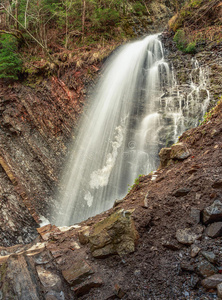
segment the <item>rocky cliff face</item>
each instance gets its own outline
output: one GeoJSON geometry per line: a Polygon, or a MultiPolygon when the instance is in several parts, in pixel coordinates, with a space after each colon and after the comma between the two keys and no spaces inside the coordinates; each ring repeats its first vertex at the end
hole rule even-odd
{"type": "Polygon", "coordinates": [[[71,73],[75,79],[75,83],[78,87],[71,88],[67,86],[63,80],[56,77],[38,82],[22,84],[16,83],[10,85],[1,81],[0,109],[1,113],[0,118],[0,150],[1,148],[0,159],[1,189],[0,192],[2,209],[1,226],[3,233],[0,238],[2,246],[7,244],[26,242],[33,238],[33,233],[28,239],[26,231],[23,235],[22,227],[27,228],[33,232],[40,220],[40,215],[48,216],[49,208],[53,199],[55,188],[58,184],[59,173],[62,166],[69,142],[72,140],[74,127],[82,110],[84,90],[83,89],[83,72],[80,71],[71,73]]]}

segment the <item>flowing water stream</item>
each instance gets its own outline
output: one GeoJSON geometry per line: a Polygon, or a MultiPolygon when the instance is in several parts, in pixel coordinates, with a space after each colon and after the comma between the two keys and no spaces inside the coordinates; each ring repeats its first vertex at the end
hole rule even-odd
{"type": "Polygon", "coordinates": [[[207,89],[207,72],[200,68],[197,61],[193,59],[193,70],[190,75],[189,93],[185,95],[179,91],[172,69],[164,59],[164,53],[162,45],[156,34],[140,40],[126,45],[117,50],[107,62],[90,103],[90,106],[82,120],[79,131],[74,144],[72,153],[67,164],[61,185],[62,192],[58,195],[58,205],[53,213],[56,217],[56,225],[71,225],[103,211],[111,207],[116,199],[120,199],[126,195],[128,188],[140,174],[147,174],[158,167],[158,151],[167,144],[169,145],[175,142],[185,129],[196,126],[206,110],[209,100],[209,93],[207,89]]]}

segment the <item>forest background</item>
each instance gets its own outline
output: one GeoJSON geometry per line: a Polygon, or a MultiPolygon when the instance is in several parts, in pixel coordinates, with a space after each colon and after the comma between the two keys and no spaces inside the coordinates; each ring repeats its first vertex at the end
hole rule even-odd
{"type": "MultiPolygon", "coordinates": [[[[152,12],[155,8],[151,5],[153,1],[113,0],[34,0],[3,0],[0,6],[0,78],[5,78],[17,80],[26,74],[34,72],[35,69],[43,66],[46,61],[50,62],[50,71],[58,71],[60,63],[68,60],[71,62],[72,55],[69,51],[76,51],[80,49],[104,48],[108,47],[108,52],[117,45],[129,39],[146,32],[147,26],[152,25],[153,21],[152,12]],[[55,53],[63,53],[62,57],[55,53]]],[[[170,0],[168,5],[172,7],[174,11],[178,11],[184,1],[170,0]]],[[[154,1],[159,2],[160,10],[163,1],[154,1]]],[[[101,57],[96,57],[96,59],[101,59],[101,57]]]]}

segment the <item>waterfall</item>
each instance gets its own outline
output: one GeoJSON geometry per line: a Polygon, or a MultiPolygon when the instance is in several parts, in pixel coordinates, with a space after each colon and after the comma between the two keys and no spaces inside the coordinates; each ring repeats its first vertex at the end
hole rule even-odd
{"type": "MultiPolygon", "coordinates": [[[[164,53],[162,45],[156,34],[138,41],[130,43],[115,51],[106,64],[90,102],[89,107],[82,120],[61,184],[61,192],[58,196],[58,205],[53,213],[56,217],[56,225],[71,225],[112,207],[115,200],[125,196],[129,185],[133,184],[135,178],[142,174],[147,174],[158,167],[158,151],[168,143],[174,143],[180,134],[188,127],[185,120],[191,106],[193,110],[191,114],[195,114],[196,101],[200,93],[191,78],[191,92],[185,99],[178,89],[172,70],[164,59],[164,53]]],[[[196,116],[195,122],[200,117],[196,116]]]]}

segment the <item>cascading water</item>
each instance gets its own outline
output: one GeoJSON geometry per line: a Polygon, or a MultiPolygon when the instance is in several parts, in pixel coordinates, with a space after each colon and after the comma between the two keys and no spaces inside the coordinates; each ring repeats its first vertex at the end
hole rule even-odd
{"type": "MultiPolygon", "coordinates": [[[[114,53],[106,65],[103,73],[92,98],[90,107],[82,121],[68,165],[61,184],[63,192],[58,196],[59,206],[55,210],[57,225],[68,225],[76,223],[112,207],[114,200],[120,198],[126,194],[128,187],[139,174],[147,174],[158,167],[158,153],[161,147],[165,146],[166,141],[175,142],[178,137],[187,127],[184,123],[185,115],[188,114],[186,105],[190,106],[196,92],[194,83],[190,97],[184,98],[176,90],[176,86],[172,71],[164,60],[162,45],[156,34],[124,46],[114,53]]],[[[198,94],[194,100],[197,101],[198,94]]]]}

